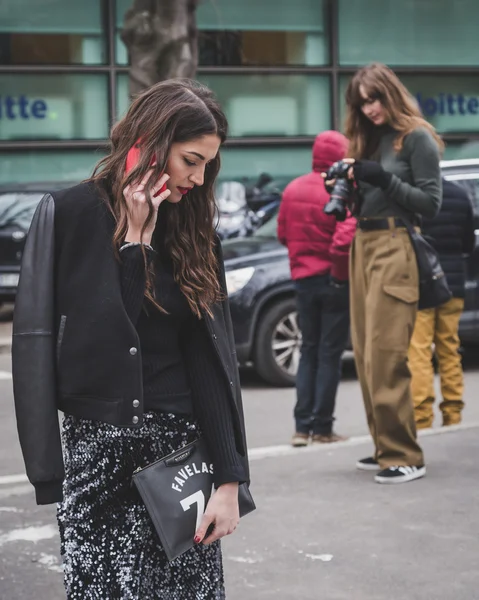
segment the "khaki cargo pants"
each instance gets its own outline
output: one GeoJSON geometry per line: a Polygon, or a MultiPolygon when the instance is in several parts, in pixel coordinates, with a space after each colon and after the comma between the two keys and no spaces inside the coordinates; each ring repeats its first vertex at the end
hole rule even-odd
{"type": "Polygon", "coordinates": [[[412,375],[412,392],[417,428],[424,428],[431,427],[433,423],[433,404],[435,399],[434,384],[434,373],[432,361],[432,346],[434,343],[441,384],[441,392],[443,400],[439,407],[443,416],[443,426],[461,423],[461,413],[464,405],[463,400],[464,385],[461,358],[458,351],[460,343],[458,333],[459,321],[464,305],[464,299],[453,298],[446,303],[436,308],[419,311],[416,320],[414,332],[409,351],[409,362],[412,375]]]}
{"type": "Polygon", "coordinates": [[[423,453],[416,439],[416,430],[410,384],[411,377],[408,365],[408,350],[413,331],[417,311],[418,291],[418,273],[416,259],[407,231],[402,228],[395,228],[393,219],[389,219],[391,229],[365,232],[358,229],[353,242],[350,259],[351,309],[351,332],[357,372],[361,387],[369,427],[376,449],[375,457],[382,468],[397,465],[417,466],[424,464],[423,453]]]}

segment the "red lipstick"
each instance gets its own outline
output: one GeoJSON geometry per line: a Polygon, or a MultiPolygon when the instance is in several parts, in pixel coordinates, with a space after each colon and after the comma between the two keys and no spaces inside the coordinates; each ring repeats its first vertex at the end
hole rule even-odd
{"type": "Polygon", "coordinates": [[[183,195],[185,195],[193,188],[189,187],[180,187],[178,186],[177,188],[180,192],[183,195]]]}

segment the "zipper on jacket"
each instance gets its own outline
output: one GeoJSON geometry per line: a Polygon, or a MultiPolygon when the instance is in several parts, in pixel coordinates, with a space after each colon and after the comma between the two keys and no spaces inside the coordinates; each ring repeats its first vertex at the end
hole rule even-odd
{"type": "Polygon", "coordinates": [[[57,340],[56,351],[57,364],[60,358],[61,348],[66,324],[67,316],[65,315],[61,315],[60,323],[59,328],[57,340]]]}

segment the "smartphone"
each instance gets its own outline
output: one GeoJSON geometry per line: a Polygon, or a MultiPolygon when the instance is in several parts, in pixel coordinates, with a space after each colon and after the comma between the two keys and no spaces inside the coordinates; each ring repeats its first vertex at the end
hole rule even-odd
{"type": "MultiPolygon", "coordinates": [[[[125,167],[125,173],[128,173],[131,169],[135,167],[139,160],[140,156],[140,140],[137,141],[130,149],[127,155],[125,167]]],[[[153,196],[156,197],[167,189],[167,184],[165,183],[159,191],[153,196]]],[[[154,155],[150,163],[152,166],[155,162],[156,158],[154,155]]]]}

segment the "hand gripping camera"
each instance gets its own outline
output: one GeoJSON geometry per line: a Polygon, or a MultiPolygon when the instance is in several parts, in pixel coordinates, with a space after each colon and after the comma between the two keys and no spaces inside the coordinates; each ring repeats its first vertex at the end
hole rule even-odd
{"type": "Polygon", "coordinates": [[[348,172],[352,165],[341,160],[333,164],[327,172],[326,180],[336,179],[333,186],[326,186],[326,190],[330,193],[330,199],[324,208],[324,213],[328,215],[333,215],[337,221],[342,221],[346,220],[348,208],[352,214],[356,213],[358,196],[357,191],[353,184],[353,180],[348,178],[348,172]]]}

